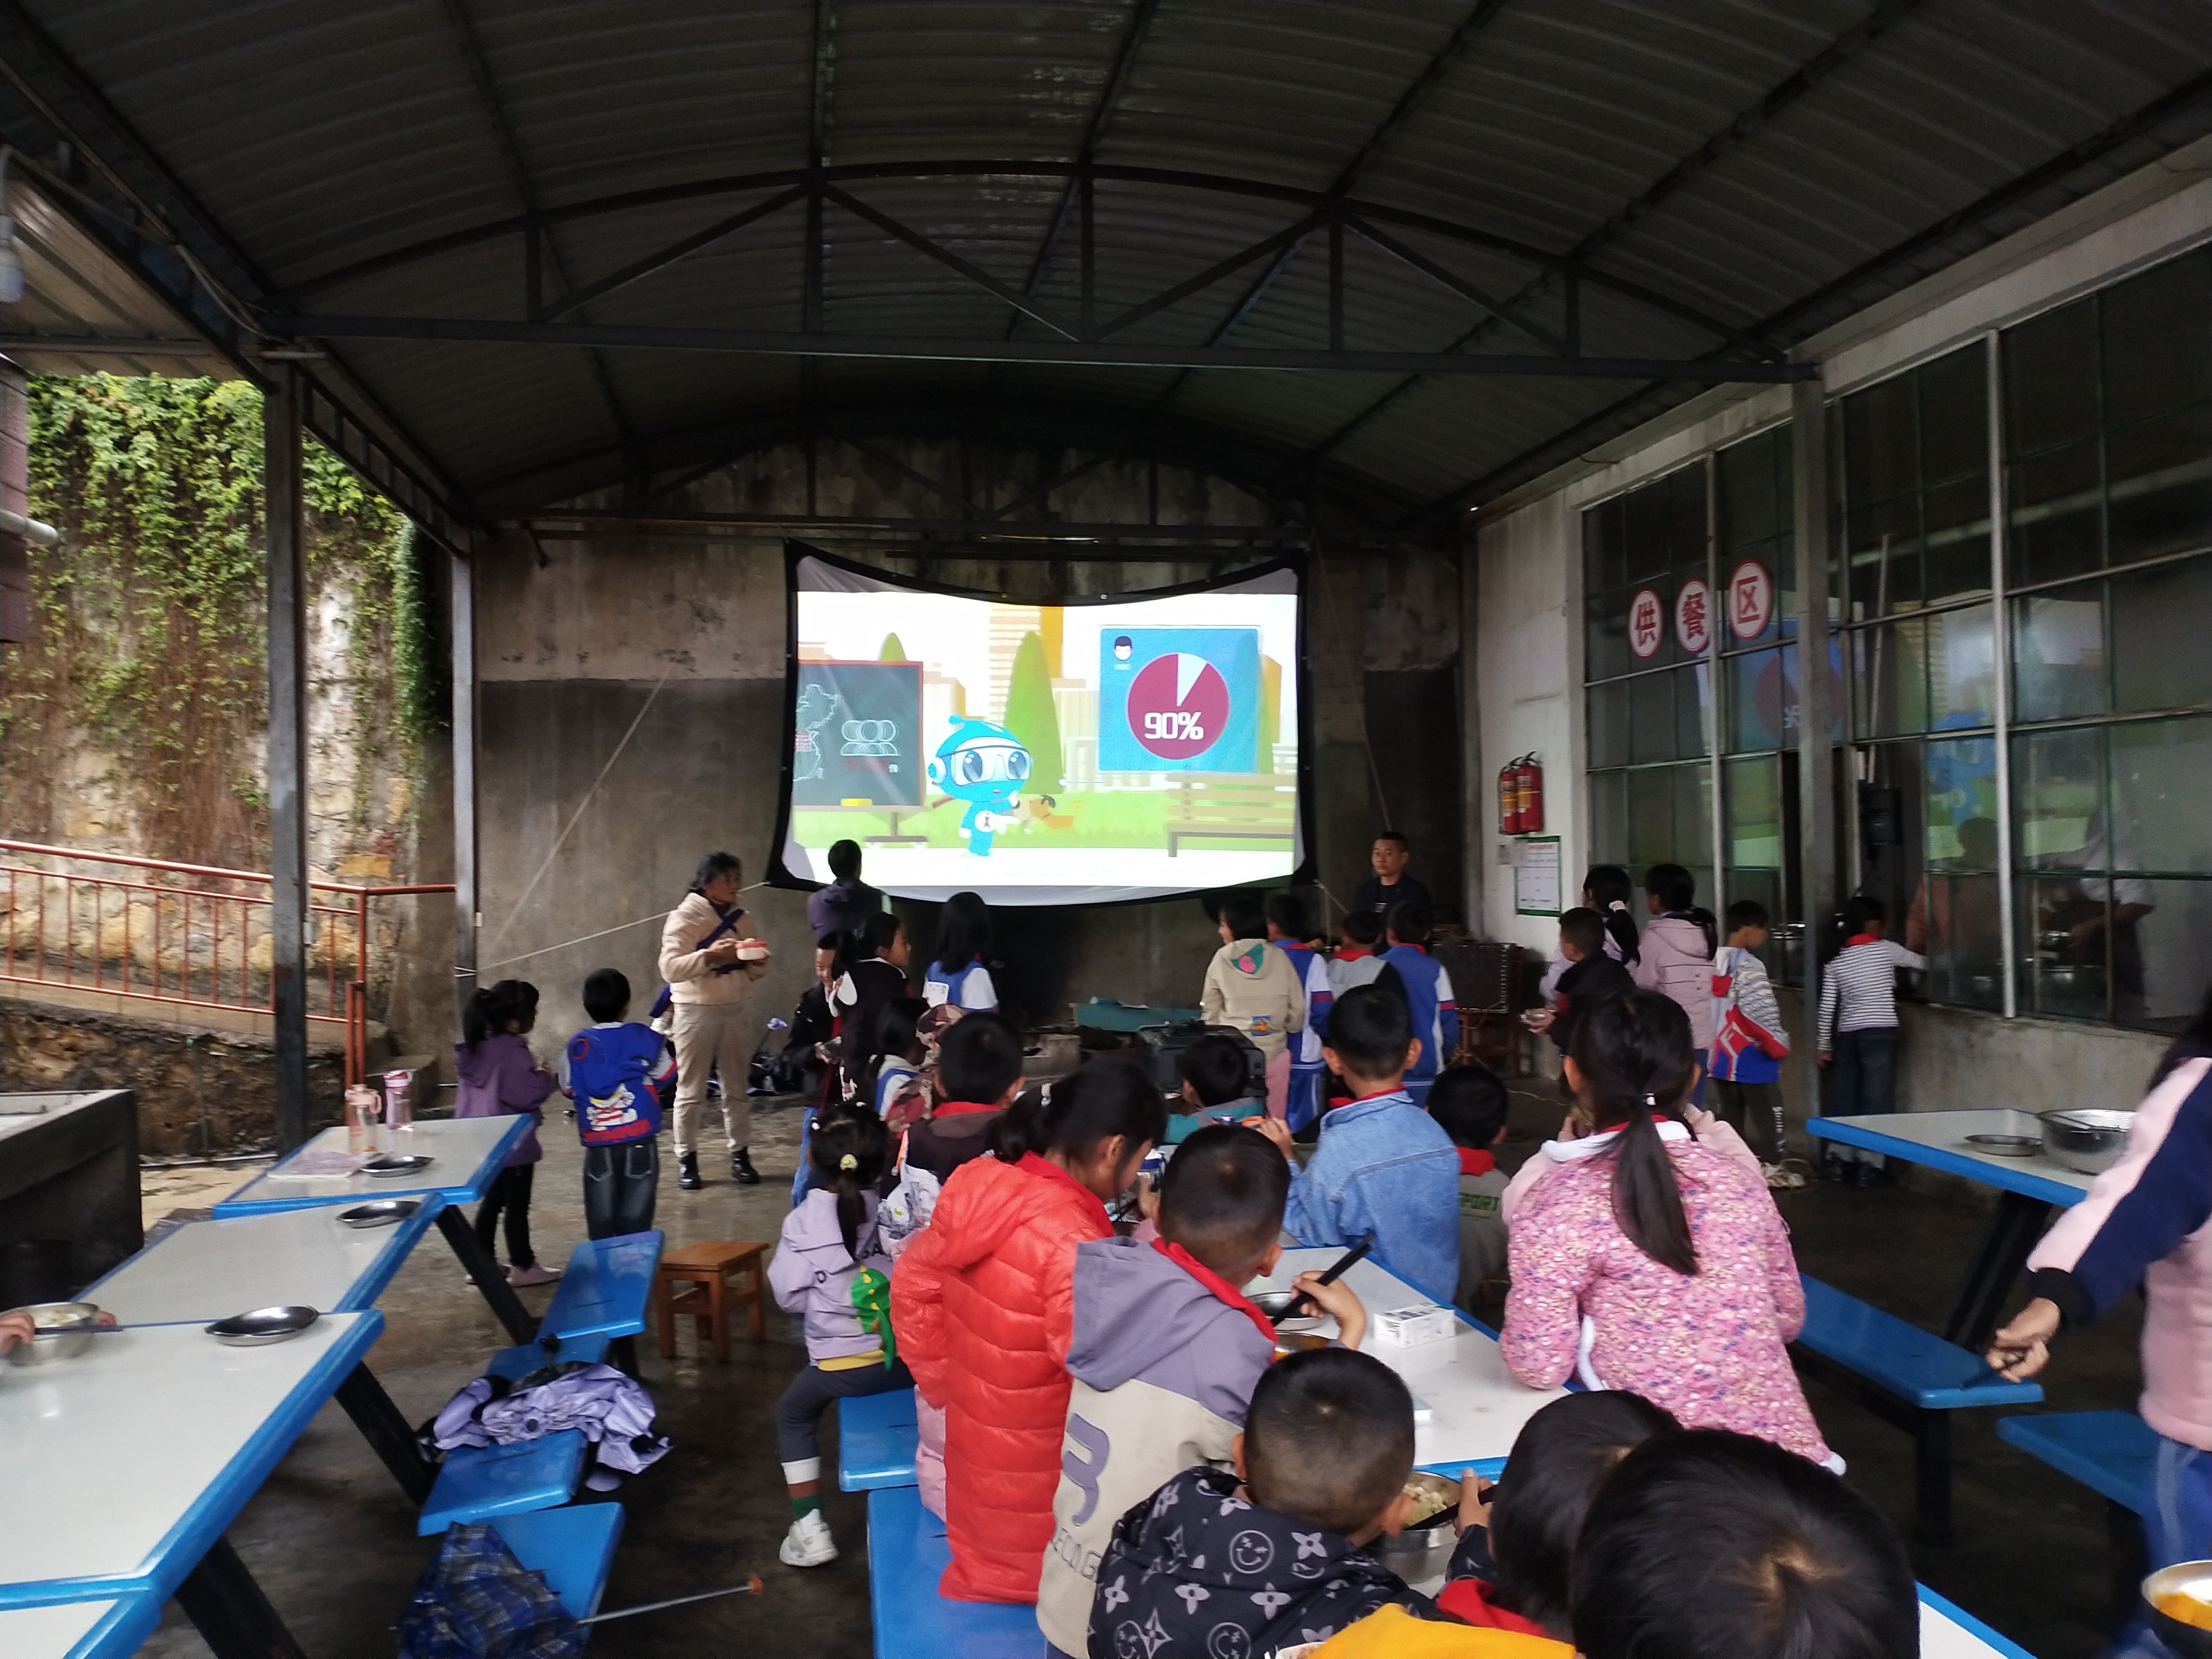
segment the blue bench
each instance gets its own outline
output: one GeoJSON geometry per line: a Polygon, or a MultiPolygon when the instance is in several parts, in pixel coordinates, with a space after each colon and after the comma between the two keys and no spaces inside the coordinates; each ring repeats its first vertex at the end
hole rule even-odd
{"type": "Polygon", "coordinates": [[[877,1659],[940,1659],[953,1654],[963,1659],[1036,1659],[1044,1643],[1031,1606],[951,1601],[938,1594],[939,1578],[951,1560],[943,1524],[923,1508],[917,1486],[878,1487],[868,1493],[868,1567],[877,1659]]]}
{"type": "Polygon", "coordinates": [[[455,1522],[481,1521],[565,1505],[575,1493],[586,1457],[587,1443],[582,1431],[571,1428],[532,1440],[479,1448],[462,1447],[447,1453],[418,1519],[418,1534],[433,1536],[455,1522]]]}
{"type": "Polygon", "coordinates": [[[1951,1507],[1950,1412],[1963,1408],[2040,1402],[2043,1389],[2034,1382],[2008,1382],[1990,1369],[1979,1356],[1802,1273],[1806,1301],[1806,1322],[1790,1351],[1799,1371],[1832,1386],[1911,1435],[1915,1443],[1917,1526],[1923,1540],[1937,1545],[1950,1541],[1951,1507]]]}
{"type": "Polygon", "coordinates": [[[841,1489],[848,1492],[915,1485],[918,1426],[914,1390],[910,1388],[870,1395],[846,1398],[838,1402],[838,1478],[841,1489]]]}
{"type": "Polygon", "coordinates": [[[486,1368],[484,1375],[515,1382],[545,1365],[575,1362],[593,1363],[602,1360],[611,1339],[602,1334],[594,1333],[568,1338],[546,1337],[531,1343],[519,1345],[496,1351],[486,1368]]]}
{"type": "Polygon", "coordinates": [[[2141,1522],[2153,1503],[2153,1473],[2160,1437],[2135,1412],[2108,1410],[2005,1417],[1995,1425],[1997,1437],[2088,1487],[2106,1498],[2111,1583],[2108,1610],[2118,1622],[2132,1613],[2137,1603],[2146,1553],[2141,1522]]]}
{"type": "Polygon", "coordinates": [[[495,1517],[490,1522],[523,1566],[538,1571],[569,1616],[584,1620],[597,1613],[624,1521],[623,1507],[616,1502],[601,1502],[495,1517]]]}
{"type": "Polygon", "coordinates": [[[2160,1437],[2136,1413],[2109,1410],[2090,1412],[2014,1416],[2000,1419],[1996,1426],[1997,1437],[2069,1475],[2134,1515],[2143,1516],[2151,1503],[2152,1471],[2160,1437]]]}
{"type": "Polygon", "coordinates": [[[665,1234],[659,1230],[580,1243],[575,1249],[539,1328],[538,1336],[564,1339],[594,1334],[612,1338],[637,1335],[646,1329],[646,1314],[663,1247],[665,1234]]]}

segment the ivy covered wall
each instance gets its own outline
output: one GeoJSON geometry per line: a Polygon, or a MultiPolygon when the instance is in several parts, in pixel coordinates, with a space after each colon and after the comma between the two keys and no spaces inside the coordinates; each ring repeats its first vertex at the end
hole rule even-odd
{"type": "MultiPolygon", "coordinates": [[[[30,511],[61,529],[57,547],[31,550],[33,638],[0,661],[0,823],[10,836],[186,861],[267,867],[261,402],[246,381],[98,376],[31,381],[30,511]]],[[[310,856],[319,875],[397,880],[416,875],[413,832],[430,738],[443,719],[444,688],[429,548],[398,514],[310,439],[306,460],[309,630],[310,856]]]]}

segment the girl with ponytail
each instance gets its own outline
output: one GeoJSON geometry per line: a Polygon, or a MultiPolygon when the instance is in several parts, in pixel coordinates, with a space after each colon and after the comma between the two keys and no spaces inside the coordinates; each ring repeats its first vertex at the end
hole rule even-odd
{"type": "Polygon", "coordinates": [[[908,1388],[914,1380],[899,1355],[890,1318],[888,1285],[891,1264],[883,1249],[876,1225],[877,1190],[890,1163],[889,1138],[883,1123],[862,1106],[841,1103],[824,1109],[813,1122],[808,1148],[812,1188],[786,1218],[767,1278],[780,1307],[802,1317],[809,1363],[786,1389],[776,1407],[778,1447],[793,1516],[778,1557],[788,1566],[824,1565],[838,1554],[820,1505],[819,1419],[832,1401],[908,1388]]]}
{"type": "MultiPolygon", "coordinates": [[[[1165,1132],[1165,1101],[1147,1074],[1130,1060],[1106,1054],[1054,1083],[1048,1094],[1024,1094],[988,1127],[992,1155],[961,1164],[946,1179],[925,1228],[905,1247],[893,1285],[893,1319],[921,1395],[945,1413],[945,1519],[951,1558],[941,1589],[954,1599],[1034,1602],[1042,1559],[1051,1540],[1071,1383],[1065,1363],[1071,1339],[1076,1246],[1113,1236],[1105,1204],[1131,1185],[1140,1160],[1165,1132]]],[[[954,1029],[959,1033],[988,1015],[973,1015],[954,1029]]]]}
{"type": "Polygon", "coordinates": [[[1646,989],[1595,1004],[1578,1024],[1565,1066],[1577,1103],[1563,1137],[1541,1147],[1506,1195],[1510,1282],[1500,1345],[1508,1366],[1523,1382],[1550,1389],[1577,1375],[1588,1388],[1627,1389],[1673,1413],[1685,1428],[1721,1428],[1758,1436],[1839,1470],[1808,1410],[1785,1349],[1803,1322],[1804,1300],[1787,1233],[1756,1159],[1727,1126],[1686,1104],[1700,1076],[1686,1017],[1671,999],[1646,989]]]}
{"type": "Polygon", "coordinates": [[[530,1236],[529,1214],[535,1166],[543,1156],[537,1129],[543,1121],[543,1103],[557,1085],[553,1073],[536,1060],[526,1036],[534,1025],[540,995],[533,985],[507,979],[475,991],[463,1010],[463,1041],[455,1048],[458,1117],[527,1115],[533,1121],[508,1153],[477,1212],[474,1231],[486,1255],[495,1258],[495,1248],[503,1219],[508,1260],[506,1275],[511,1285],[526,1286],[550,1283],[560,1275],[536,1261],[530,1236]]]}

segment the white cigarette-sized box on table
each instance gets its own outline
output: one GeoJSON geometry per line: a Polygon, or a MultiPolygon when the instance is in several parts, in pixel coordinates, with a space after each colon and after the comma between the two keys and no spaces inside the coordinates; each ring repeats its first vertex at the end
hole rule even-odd
{"type": "Polygon", "coordinates": [[[1450,1338],[1455,1331],[1455,1319],[1451,1309],[1436,1304],[1419,1304],[1379,1311],[1373,1316],[1373,1329],[1378,1343],[1401,1348],[1411,1347],[1450,1338]]]}

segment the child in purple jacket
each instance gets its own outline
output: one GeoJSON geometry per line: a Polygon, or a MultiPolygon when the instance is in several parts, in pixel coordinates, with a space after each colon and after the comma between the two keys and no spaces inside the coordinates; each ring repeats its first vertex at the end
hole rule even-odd
{"type": "Polygon", "coordinates": [[[476,991],[463,1013],[464,1042],[456,1046],[457,1118],[527,1114],[533,1121],[516,1142],[479,1208],[474,1228],[486,1255],[491,1255],[502,1213],[509,1264],[506,1275],[511,1285],[526,1286],[550,1283],[560,1275],[537,1262],[529,1237],[529,1207],[535,1166],[543,1155],[536,1130],[543,1120],[542,1103],[557,1085],[553,1073],[536,1060],[525,1037],[534,1024],[539,998],[535,986],[510,979],[476,991]]]}
{"type": "Polygon", "coordinates": [[[878,1189],[890,1162],[889,1136],[884,1124],[866,1104],[839,1103],[817,1117],[808,1148],[815,1183],[786,1218],[767,1279],[780,1307],[803,1318],[808,1362],[776,1404],[778,1449],[794,1516],[778,1558],[794,1568],[825,1565],[838,1555],[820,1504],[819,1418],[833,1401],[913,1387],[914,1378],[896,1353],[887,1285],[892,1263],[883,1249],[877,1226],[878,1189]]]}

